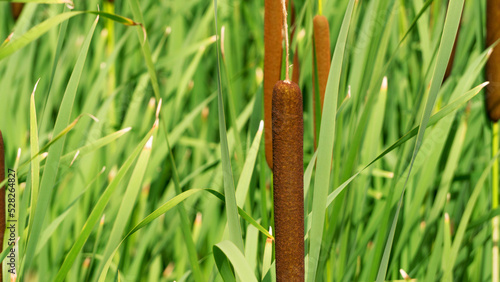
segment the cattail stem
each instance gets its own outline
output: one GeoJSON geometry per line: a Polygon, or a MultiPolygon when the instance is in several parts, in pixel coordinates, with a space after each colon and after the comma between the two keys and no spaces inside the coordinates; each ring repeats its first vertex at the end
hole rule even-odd
{"type": "Polygon", "coordinates": [[[303,122],[302,95],[297,84],[286,80],[277,82],[273,91],[273,149],[274,213],[275,225],[276,275],[277,281],[304,281],[304,209],[303,186],[303,122]]]}
{"type": "MultiPolygon", "coordinates": [[[[298,57],[298,44],[296,44],[293,60],[292,66],[293,64],[292,81],[299,85],[300,65],[298,57]]],[[[293,3],[293,1],[290,2],[291,18],[291,27],[290,42],[293,42],[296,30],[297,30],[296,21],[295,7],[293,3]]]]}
{"type": "Polygon", "coordinates": [[[282,10],[280,1],[276,0],[265,0],[264,33],[264,84],[263,88],[264,96],[264,133],[266,157],[267,164],[271,169],[273,168],[272,139],[272,102],[273,88],[276,82],[280,80],[281,75],[282,55],[282,16],[282,10]]]}
{"type": "Polygon", "coordinates": [[[285,80],[288,81],[289,81],[289,48],[288,33],[287,14],[286,4],[285,0],[282,0],[283,21],[285,37],[285,42],[286,58],[286,62],[285,60],[286,66],[286,76],[285,80]]]}
{"type": "MultiPolygon", "coordinates": [[[[492,250],[492,282],[499,282],[499,251],[498,247],[499,237],[499,225],[500,217],[496,215],[492,220],[492,241],[493,245],[492,250]]],[[[498,209],[499,199],[498,201],[499,192],[499,162],[497,158],[494,162],[492,169],[492,210],[498,209]]],[[[499,127],[498,122],[494,122],[492,126],[492,155],[494,156],[498,153],[499,143],[499,127]]]]}

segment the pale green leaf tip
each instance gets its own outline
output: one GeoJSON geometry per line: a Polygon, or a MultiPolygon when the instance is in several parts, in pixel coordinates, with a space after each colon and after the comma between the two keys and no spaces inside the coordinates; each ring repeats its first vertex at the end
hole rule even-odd
{"type": "Polygon", "coordinates": [[[125,128],[119,131],[119,132],[123,134],[129,132],[132,128],[133,127],[129,127],[125,128]]]}
{"type": "Polygon", "coordinates": [[[70,167],[71,167],[77,158],[80,152],[78,149],[77,152],[76,152],[74,157],[69,166],[70,167]]]}
{"type": "Polygon", "coordinates": [[[381,89],[381,91],[387,91],[387,76],[384,76],[383,79],[381,89]]]}
{"type": "Polygon", "coordinates": [[[156,116],[155,114],[156,119],[159,119],[159,115],[161,110],[162,102],[162,98],[160,98],[158,104],[156,111],[156,116]]]}
{"type": "Polygon", "coordinates": [[[35,93],[39,82],[41,78],[39,78],[35,84],[34,88],[32,92],[32,96],[34,96],[35,93]]]}
{"type": "Polygon", "coordinates": [[[153,136],[151,136],[147,142],[144,148],[146,150],[151,150],[153,142],[153,136]]]}
{"type": "Polygon", "coordinates": [[[400,273],[402,276],[404,280],[411,280],[411,277],[407,274],[405,270],[401,269],[400,270],[399,269],[400,273]]]}

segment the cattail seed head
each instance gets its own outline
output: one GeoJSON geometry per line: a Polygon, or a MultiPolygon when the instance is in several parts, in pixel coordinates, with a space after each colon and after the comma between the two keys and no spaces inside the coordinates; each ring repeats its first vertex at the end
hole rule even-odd
{"type": "Polygon", "coordinates": [[[281,75],[282,55],[282,38],[283,16],[281,0],[265,0],[264,33],[264,84],[263,88],[264,96],[264,117],[265,129],[264,129],[266,160],[270,168],[273,169],[272,138],[272,104],[273,88],[276,82],[280,80],[281,75]]]}
{"type": "MultiPolygon", "coordinates": [[[[486,89],[486,107],[490,120],[494,122],[498,121],[500,118],[500,48],[495,47],[486,65],[486,75],[487,79],[490,83],[486,89]]],[[[500,37],[500,1],[496,0],[488,0],[486,9],[487,13],[487,24],[486,45],[489,46],[496,42],[500,37]]]]}
{"type": "Polygon", "coordinates": [[[304,220],[303,187],[303,120],[302,95],[297,84],[289,81],[278,81],[273,89],[272,112],[273,153],[274,195],[275,239],[277,281],[304,281],[304,220]]]}

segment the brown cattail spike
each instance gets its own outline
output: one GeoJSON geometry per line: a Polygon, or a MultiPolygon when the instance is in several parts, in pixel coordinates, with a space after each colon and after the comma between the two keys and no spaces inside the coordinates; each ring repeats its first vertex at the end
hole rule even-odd
{"type": "Polygon", "coordinates": [[[278,81],[273,89],[272,126],[273,139],[274,209],[275,231],[276,277],[278,281],[304,281],[304,220],[303,187],[303,111],[302,96],[298,85],[289,81],[278,81]]]}
{"type": "MultiPolygon", "coordinates": [[[[3,247],[4,239],[4,232],[6,228],[5,207],[5,186],[1,186],[3,187],[0,187],[0,232],[0,243],[3,247]]],[[[0,182],[2,182],[5,178],[5,166],[4,149],[4,145],[2,133],[0,130],[0,182]]],[[[2,271],[2,266],[0,263],[0,274],[4,273],[2,271]]],[[[0,276],[0,281],[2,281],[1,278],[2,280],[1,274],[0,276]]]]}
{"type": "Polygon", "coordinates": [[[283,17],[281,0],[265,0],[264,33],[264,86],[263,90],[264,94],[264,125],[265,143],[266,159],[268,164],[271,169],[273,168],[272,145],[272,100],[273,88],[276,82],[280,80],[281,76],[282,54],[282,35],[283,17]]]}
{"type": "MultiPolygon", "coordinates": [[[[491,121],[495,122],[500,119],[500,50],[497,45],[493,50],[493,51],[487,63],[486,72],[487,80],[491,83],[487,86],[486,93],[486,106],[489,117],[491,121]]],[[[486,45],[489,46],[496,42],[500,37],[500,0],[487,0],[487,34],[486,45]]]]}
{"type": "Polygon", "coordinates": [[[15,22],[18,19],[21,13],[24,6],[24,4],[22,3],[11,3],[11,8],[12,16],[15,22]]]}
{"type": "Polygon", "coordinates": [[[323,107],[324,97],[330,69],[330,61],[331,57],[330,48],[329,24],[325,16],[320,15],[316,15],[313,20],[314,38],[315,49],[316,57],[316,63],[318,74],[319,90],[321,105],[321,110],[323,107]]]}

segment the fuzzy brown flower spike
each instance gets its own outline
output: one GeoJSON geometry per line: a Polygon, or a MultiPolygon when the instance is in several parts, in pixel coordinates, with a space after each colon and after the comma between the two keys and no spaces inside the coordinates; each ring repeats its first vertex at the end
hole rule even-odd
{"type": "Polygon", "coordinates": [[[276,274],[277,281],[304,281],[304,219],[303,176],[303,119],[302,96],[299,88],[296,83],[284,80],[277,82],[273,90],[273,110],[272,115],[273,141],[274,207],[275,232],[276,274]]]}
{"type": "MultiPolygon", "coordinates": [[[[500,119],[500,51],[499,46],[496,46],[487,63],[486,72],[487,80],[491,83],[487,86],[486,95],[486,106],[489,117],[491,121],[495,122],[500,119]]],[[[500,37],[500,0],[487,0],[487,46],[489,46],[496,42],[500,37]]]]}

